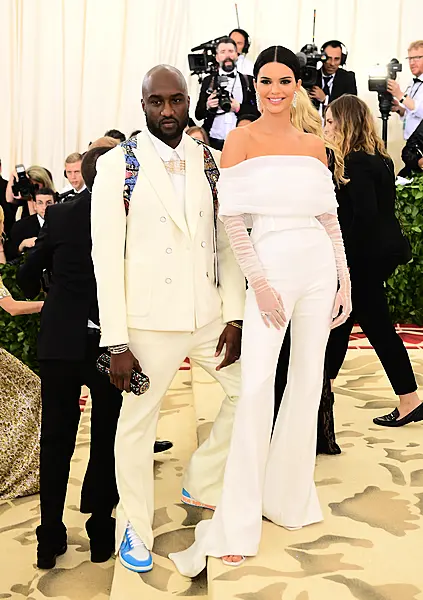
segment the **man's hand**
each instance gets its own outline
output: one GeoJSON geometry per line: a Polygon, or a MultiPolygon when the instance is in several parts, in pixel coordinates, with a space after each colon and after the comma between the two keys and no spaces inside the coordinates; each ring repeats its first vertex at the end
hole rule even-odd
{"type": "Polygon", "coordinates": [[[141,374],[142,370],[140,364],[129,349],[120,354],[111,354],[110,369],[110,382],[121,391],[130,392],[130,381],[133,368],[141,374]]]}
{"type": "Polygon", "coordinates": [[[398,112],[402,117],[405,113],[406,112],[404,107],[400,105],[399,101],[395,98],[393,98],[393,100],[391,110],[393,112],[398,112]]]}
{"type": "Polygon", "coordinates": [[[315,99],[321,102],[321,103],[325,102],[326,98],[326,94],[324,92],[321,88],[317,86],[313,86],[313,87],[309,93],[310,98],[315,99]]]}
{"type": "Polygon", "coordinates": [[[234,98],[232,98],[231,101],[231,111],[235,113],[238,113],[240,109],[240,103],[234,98]]]}
{"type": "Polygon", "coordinates": [[[216,349],[215,357],[216,357],[221,355],[224,345],[226,345],[225,356],[222,362],[216,367],[216,372],[234,363],[239,359],[241,352],[241,344],[242,330],[231,325],[227,325],[220,336],[216,349]]]}
{"type": "Polygon", "coordinates": [[[423,170],[423,156],[420,160],[419,158],[418,165],[420,168],[421,169],[423,170]]]}
{"type": "Polygon", "coordinates": [[[208,98],[207,101],[206,105],[208,109],[214,109],[218,107],[219,103],[219,101],[217,97],[217,92],[215,91],[213,91],[208,98]]]}
{"type": "Polygon", "coordinates": [[[401,100],[402,99],[404,95],[397,81],[396,80],[388,79],[387,89],[397,100],[401,100]]]}
{"type": "Polygon", "coordinates": [[[31,237],[33,238],[28,238],[23,240],[19,246],[18,250],[22,253],[25,250],[23,249],[33,248],[37,239],[37,237],[31,237]]]}

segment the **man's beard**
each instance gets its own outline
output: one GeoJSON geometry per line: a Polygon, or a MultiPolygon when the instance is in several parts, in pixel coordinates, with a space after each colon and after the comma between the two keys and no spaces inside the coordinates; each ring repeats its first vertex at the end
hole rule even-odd
{"type": "Polygon", "coordinates": [[[225,59],[225,61],[221,63],[221,69],[226,72],[230,73],[231,72],[235,69],[236,65],[236,61],[235,61],[232,59],[225,59]],[[229,66],[229,60],[231,64],[229,66]]]}
{"type": "Polygon", "coordinates": [[[169,141],[176,139],[181,136],[183,132],[186,128],[188,124],[189,118],[188,110],[186,114],[182,121],[178,121],[175,119],[160,119],[159,123],[156,122],[149,118],[147,114],[145,114],[146,122],[149,131],[156,137],[164,142],[169,141]],[[160,126],[160,122],[163,121],[175,121],[176,127],[173,131],[165,132],[160,126]]]}

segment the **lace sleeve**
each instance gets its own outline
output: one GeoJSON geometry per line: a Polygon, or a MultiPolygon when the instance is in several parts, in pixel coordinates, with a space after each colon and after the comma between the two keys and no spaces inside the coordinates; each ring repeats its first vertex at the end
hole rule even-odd
{"type": "Polygon", "coordinates": [[[6,287],[4,285],[0,276],[0,300],[2,299],[10,296],[10,294],[6,287]]]}
{"type": "Polygon", "coordinates": [[[248,234],[245,221],[245,215],[237,215],[233,216],[221,216],[226,231],[235,257],[239,265],[251,288],[257,293],[270,286],[266,278],[261,264],[255,251],[251,240],[248,234]]]}
{"type": "Polygon", "coordinates": [[[328,213],[317,216],[318,221],[322,224],[331,240],[334,251],[335,258],[338,277],[340,284],[346,284],[350,288],[350,278],[342,235],[338,219],[336,215],[328,213]]]}

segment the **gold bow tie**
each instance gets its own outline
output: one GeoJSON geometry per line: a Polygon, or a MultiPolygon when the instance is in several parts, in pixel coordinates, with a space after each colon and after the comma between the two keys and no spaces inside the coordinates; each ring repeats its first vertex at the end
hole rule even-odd
{"type": "Polygon", "coordinates": [[[186,169],[185,166],[185,160],[173,159],[169,161],[164,161],[164,164],[166,169],[168,173],[173,174],[185,174],[186,169]]]}

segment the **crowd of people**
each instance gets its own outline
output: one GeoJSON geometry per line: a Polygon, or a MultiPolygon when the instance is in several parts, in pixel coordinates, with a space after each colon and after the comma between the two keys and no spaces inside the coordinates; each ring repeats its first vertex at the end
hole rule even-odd
{"type": "MultiPolygon", "coordinates": [[[[194,545],[170,556],[180,572],[192,578],[204,568],[207,556],[221,557],[226,565],[237,566],[258,553],[263,517],[291,531],[323,520],[313,477],[316,453],[339,454],[334,427],[332,385],[344,361],[353,324],[358,322],[378,355],[398,399],[398,408],[373,420],[377,426],[398,427],[423,420],[423,410],[409,356],[390,319],[384,283],[397,267],[410,261],[410,248],[395,214],[395,175],[392,161],[378,135],[369,107],[358,96],[353,73],[345,71],[346,48],[335,39],[323,45],[328,57],[319,76],[322,83],[306,91],[301,85],[301,66],[297,55],[280,45],[262,51],[251,70],[246,54],[251,40],[238,28],[216,46],[220,73],[233,79],[230,110],[222,112],[210,78],[204,80],[195,114],[203,127],[190,121],[187,82],[176,68],[162,64],[148,71],[143,81],[141,102],[147,127],[128,136],[110,129],[82,154],[72,152],[63,163],[70,188],[57,193],[50,171],[38,166],[16,170],[0,188],[4,193],[0,210],[0,263],[15,263],[18,283],[26,298],[37,298],[44,289],[44,301],[15,301],[0,280],[0,308],[14,315],[41,313],[38,352],[40,379],[5,350],[0,349],[1,437],[0,462],[1,500],[40,492],[41,522],[37,529],[37,567],[51,569],[67,548],[67,533],[63,518],[66,492],[79,421],[81,385],[88,385],[92,400],[90,457],[81,492],[81,511],[90,515],[86,524],[93,562],[105,562],[116,551],[123,566],[138,573],[152,570],[154,497],[153,454],[171,447],[171,442],[155,440],[161,401],[186,356],[216,378],[226,394],[208,439],[194,452],[186,471],[180,498],[186,504],[215,511],[212,519],[198,523],[194,545]],[[148,377],[149,383],[141,401],[135,384],[140,373],[148,377]],[[98,371],[97,362],[106,353],[110,361],[109,377],[98,371]]],[[[409,60],[414,79],[404,93],[395,81],[388,84],[408,136],[403,155],[410,172],[422,169],[420,123],[423,119],[423,40],[409,45],[409,60]]]]}

